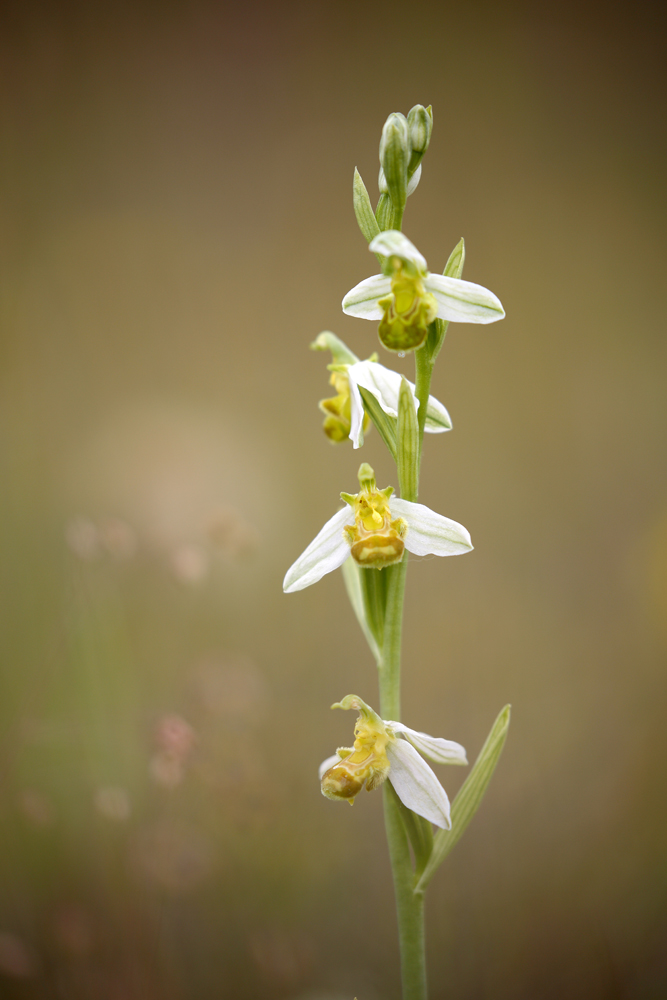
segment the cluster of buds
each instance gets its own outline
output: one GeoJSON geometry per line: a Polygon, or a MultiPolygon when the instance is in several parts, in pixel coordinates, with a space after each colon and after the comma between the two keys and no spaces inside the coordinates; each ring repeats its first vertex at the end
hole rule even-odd
{"type": "Polygon", "coordinates": [[[407,198],[415,191],[421,176],[421,162],[429,144],[433,124],[431,107],[425,108],[420,104],[412,108],[407,117],[399,113],[392,113],[387,119],[382,131],[379,150],[380,166],[378,182],[380,197],[377,210],[378,222],[381,229],[399,228],[407,198]]]}

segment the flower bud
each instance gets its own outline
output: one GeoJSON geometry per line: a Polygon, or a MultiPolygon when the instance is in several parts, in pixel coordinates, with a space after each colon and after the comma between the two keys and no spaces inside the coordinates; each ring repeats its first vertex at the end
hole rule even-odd
{"type": "Polygon", "coordinates": [[[433,125],[432,116],[430,109],[426,109],[421,105],[415,105],[408,114],[407,119],[410,140],[412,151],[423,156],[427,149],[429,144],[433,125]]]}
{"type": "Polygon", "coordinates": [[[394,206],[400,213],[404,209],[407,196],[408,168],[411,156],[411,148],[407,120],[402,114],[392,113],[387,119],[383,128],[380,144],[380,162],[385,177],[387,188],[394,206]]]}
{"type": "Polygon", "coordinates": [[[406,174],[410,180],[418,169],[429,144],[433,125],[431,108],[426,109],[421,105],[416,105],[409,113],[407,119],[409,140],[411,148],[411,154],[406,174]]]}

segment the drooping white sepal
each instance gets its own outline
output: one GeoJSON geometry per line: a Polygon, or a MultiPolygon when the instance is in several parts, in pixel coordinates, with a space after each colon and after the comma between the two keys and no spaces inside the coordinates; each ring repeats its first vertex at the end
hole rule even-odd
{"type": "MultiPolygon", "coordinates": [[[[349,436],[355,449],[363,443],[363,405],[359,391],[359,386],[367,390],[375,397],[385,413],[395,418],[398,416],[398,400],[401,381],[401,375],[376,362],[362,361],[348,367],[347,372],[350,387],[351,409],[351,428],[349,436]]],[[[446,408],[434,396],[429,396],[425,430],[431,433],[440,433],[451,429],[452,423],[446,408]]],[[[413,394],[416,411],[420,402],[416,399],[414,383],[407,382],[413,394]]]]}
{"type": "Polygon", "coordinates": [[[342,302],[343,312],[348,315],[369,320],[382,320],[384,313],[383,309],[378,305],[378,300],[385,298],[391,293],[391,278],[380,275],[374,275],[362,281],[347,293],[342,302]]]}
{"type": "Polygon", "coordinates": [[[450,829],[451,825],[449,800],[442,786],[432,770],[419,754],[406,740],[398,739],[387,744],[387,753],[390,763],[389,779],[402,802],[411,810],[443,829],[450,829]]]}
{"type": "Polygon", "coordinates": [[[283,584],[284,593],[291,593],[305,588],[317,582],[326,574],[340,567],[349,555],[350,547],[343,534],[344,525],[354,524],[354,511],[347,505],[327,521],[316,537],[286,573],[283,584]]]}
{"type": "Polygon", "coordinates": [[[406,236],[402,232],[395,230],[387,230],[375,236],[369,245],[370,251],[386,256],[396,256],[413,264],[419,272],[425,273],[427,269],[427,262],[423,256],[406,236]]]}
{"type": "Polygon", "coordinates": [[[431,760],[437,763],[444,764],[467,765],[466,751],[462,745],[456,742],[434,737],[424,733],[413,730],[399,722],[387,721],[386,725],[395,733],[401,733],[414,747],[431,760]]]}
{"type": "Polygon", "coordinates": [[[402,517],[408,525],[408,531],[404,540],[406,549],[416,555],[423,556],[430,554],[445,556],[461,554],[473,550],[470,534],[463,525],[435,512],[424,505],[392,497],[391,502],[392,515],[402,517]]]}
{"type": "Polygon", "coordinates": [[[430,273],[424,280],[424,288],[435,296],[438,306],[437,316],[446,321],[479,324],[488,324],[502,319],[505,315],[501,302],[491,291],[480,285],[460,279],[430,273]]]}

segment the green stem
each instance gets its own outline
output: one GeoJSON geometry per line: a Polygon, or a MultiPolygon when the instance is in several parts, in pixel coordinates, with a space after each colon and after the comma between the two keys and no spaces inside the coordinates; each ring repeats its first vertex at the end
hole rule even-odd
{"type": "Polygon", "coordinates": [[[398,920],[403,1000],[427,1000],[424,922],[424,893],[414,893],[414,878],[407,835],[400,813],[399,802],[391,784],[387,781],[383,787],[385,824],[394,883],[398,920]]]}
{"type": "MultiPolygon", "coordinates": [[[[401,962],[403,1000],[427,1000],[424,931],[423,893],[414,894],[414,875],[406,831],[400,812],[399,802],[391,784],[387,782],[383,789],[385,824],[395,892],[401,962]]],[[[401,563],[384,570],[388,577],[382,666],[379,671],[381,717],[385,719],[400,721],[400,666],[403,607],[407,568],[407,552],[401,563]]]]}
{"type": "Polygon", "coordinates": [[[379,671],[380,703],[380,714],[382,718],[400,722],[400,680],[402,625],[404,596],[408,562],[406,553],[401,562],[383,571],[387,576],[387,594],[385,614],[384,637],[382,647],[382,665],[379,671]]]}
{"type": "Polygon", "coordinates": [[[415,396],[419,400],[418,419],[419,443],[419,465],[421,461],[424,430],[427,412],[428,401],[430,393],[430,386],[433,369],[433,363],[429,357],[425,345],[415,352],[415,396]]]}
{"type": "MultiPolygon", "coordinates": [[[[384,789],[384,808],[386,832],[395,891],[401,961],[403,1000],[427,1000],[423,894],[414,892],[415,879],[406,829],[400,811],[400,804],[392,787],[388,781],[384,789]]],[[[407,568],[407,551],[400,563],[385,570],[387,588],[382,660],[379,672],[380,700],[380,713],[382,718],[400,721],[400,677],[403,610],[407,568]]],[[[419,449],[419,465],[421,461],[422,443],[433,366],[425,350],[418,350],[416,354],[416,395],[420,402],[418,414],[419,449]]],[[[413,495],[403,497],[413,502],[417,500],[418,488],[413,495]]]]}

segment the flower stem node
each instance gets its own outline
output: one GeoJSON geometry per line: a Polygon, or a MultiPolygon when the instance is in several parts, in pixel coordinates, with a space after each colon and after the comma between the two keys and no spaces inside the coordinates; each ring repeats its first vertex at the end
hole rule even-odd
{"type": "Polygon", "coordinates": [[[449,799],[433,771],[417,751],[438,763],[467,764],[465,749],[459,744],[412,730],[400,723],[383,720],[357,695],[349,695],[331,707],[358,711],[354,732],[355,740],[352,748],[339,748],[335,755],[326,759],[320,767],[321,791],[327,798],[344,800],[353,804],[353,798],[365,787],[368,792],[378,787],[388,778],[401,800],[407,807],[443,829],[451,828],[449,799]]]}

